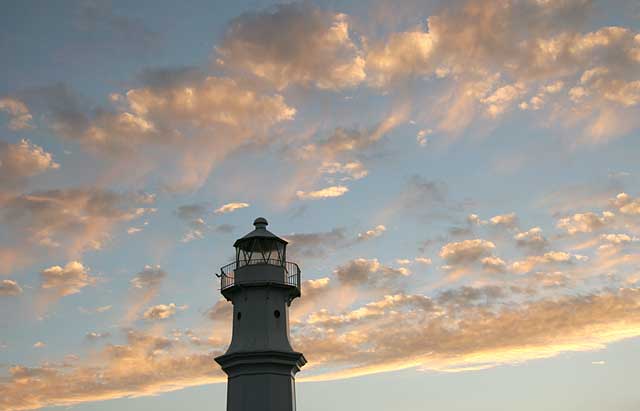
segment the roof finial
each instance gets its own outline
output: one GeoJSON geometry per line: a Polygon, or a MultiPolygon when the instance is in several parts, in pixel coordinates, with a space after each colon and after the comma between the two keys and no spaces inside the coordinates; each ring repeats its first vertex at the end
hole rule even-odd
{"type": "Polygon", "coordinates": [[[257,229],[266,229],[266,227],[268,224],[267,220],[266,219],[262,217],[259,217],[255,219],[253,224],[256,228],[257,229]]]}

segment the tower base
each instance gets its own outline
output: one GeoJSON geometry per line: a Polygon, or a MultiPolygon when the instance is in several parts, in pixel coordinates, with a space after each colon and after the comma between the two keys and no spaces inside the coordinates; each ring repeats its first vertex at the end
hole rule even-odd
{"type": "Polygon", "coordinates": [[[295,375],[306,362],[304,354],[296,352],[261,351],[259,352],[235,352],[225,354],[214,359],[228,376],[227,399],[227,411],[296,411],[295,375]]]}

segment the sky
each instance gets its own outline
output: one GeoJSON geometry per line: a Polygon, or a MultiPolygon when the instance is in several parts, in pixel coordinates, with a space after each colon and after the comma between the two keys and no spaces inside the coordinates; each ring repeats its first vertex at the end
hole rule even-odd
{"type": "Polygon", "coordinates": [[[267,217],[270,230],[289,241],[288,257],[302,268],[302,297],[291,304],[291,340],[309,361],[296,378],[299,410],[595,410],[628,411],[640,409],[638,385],[640,354],[640,3],[633,1],[544,0],[464,1],[322,1],[295,3],[260,1],[3,1],[0,16],[0,376],[0,410],[225,410],[226,378],[212,358],[224,352],[230,340],[231,305],[221,297],[215,273],[233,257],[233,241],[250,231],[255,217],[267,217]]]}

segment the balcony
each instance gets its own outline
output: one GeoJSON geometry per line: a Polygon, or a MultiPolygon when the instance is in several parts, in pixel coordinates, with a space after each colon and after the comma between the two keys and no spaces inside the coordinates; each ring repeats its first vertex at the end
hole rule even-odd
{"type": "Polygon", "coordinates": [[[220,290],[223,291],[237,285],[255,285],[274,284],[295,287],[299,295],[300,287],[300,268],[295,262],[285,262],[275,259],[255,259],[253,260],[240,260],[221,267],[221,271],[219,275],[221,282],[220,290]],[[254,280],[248,281],[236,280],[236,270],[243,267],[250,266],[258,266],[264,265],[283,268],[283,273],[282,277],[278,276],[276,279],[270,278],[263,281],[258,281],[254,280]]]}

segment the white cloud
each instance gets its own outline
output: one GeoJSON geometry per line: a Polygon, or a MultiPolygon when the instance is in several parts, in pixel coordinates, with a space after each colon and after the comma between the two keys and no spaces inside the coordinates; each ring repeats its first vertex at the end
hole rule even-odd
{"type": "MultiPolygon", "coordinates": [[[[534,256],[528,256],[523,260],[514,262],[511,266],[512,270],[517,273],[525,273],[530,272],[535,268],[541,265],[556,264],[570,264],[572,261],[572,255],[568,253],[559,251],[551,251],[542,255],[534,256]]],[[[574,258],[579,261],[579,260],[583,259],[583,256],[577,255],[574,258]]]]}
{"type": "Polygon", "coordinates": [[[214,211],[217,214],[224,214],[232,212],[237,210],[240,209],[249,207],[250,205],[249,203],[239,202],[231,202],[233,203],[228,203],[221,206],[214,211]]]}
{"type": "Polygon", "coordinates": [[[338,180],[341,181],[358,180],[367,176],[368,172],[360,161],[353,161],[342,163],[335,161],[326,161],[322,163],[319,172],[330,175],[344,175],[338,180]]]}
{"type": "Polygon", "coordinates": [[[380,224],[375,227],[364,232],[358,234],[357,239],[363,241],[367,240],[381,236],[386,230],[385,226],[380,224]]]}
{"type": "Polygon", "coordinates": [[[483,257],[481,261],[483,268],[489,271],[498,272],[504,272],[507,266],[505,261],[498,257],[492,256],[487,257],[483,257]]]}
{"type": "Polygon", "coordinates": [[[538,250],[545,248],[548,244],[547,239],[543,236],[541,227],[534,227],[526,231],[517,233],[514,237],[518,246],[522,247],[526,247],[538,250]]]}
{"type": "Polygon", "coordinates": [[[186,306],[177,306],[173,303],[168,304],[162,304],[156,305],[147,309],[143,314],[143,318],[149,320],[160,320],[167,319],[173,316],[176,312],[176,310],[182,310],[186,309],[186,306]]]}
{"type": "Polygon", "coordinates": [[[308,200],[312,200],[330,198],[339,197],[347,193],[350,190],[345,186],[331,186],[319,190],[313,191],[308,192],[300,190],[296,191],[296,195],[299,199],[308,200]]]}
{"type": "Polygon", "coordinates": [[[58,266],[52,266],[41,271],[40,275],[41,279],[41,289],[53,289],[59,296],[65,296],[79,293],[81,289],[89,285],[95,284],[96,279],[88,274],[88,268],[78,261],[69,261],[64,267],[58,266]]]}
{"type": "Polygon", "coordinates": [[[557,223],[557,227],[566,230],[567,234],[574,235],[580,233],[588,233],[605,227],[614,221],[615,214],[605,210],[601,215],[591,212],[581,213],[577,213],[569,217],[561,218],[557,223]]]}
{"type": "Polygon", "coordinates": [[[640,198],[633,198],[628,194],[623,192],[618,194],[615,199],[611,200],[612,205],[618,209],[622,214],[631,215],[640,215],[640,198]]]}
{"type": "Polygon", "coordinates": [[[492,225],[497,226],[503,226],[508,228],[512,228],[516,226],[517,222],[517,215],[514,213],[508,213],[510,214],[497,215],[489,219],[489,221],[492,225]]]}
{"type": "Polygon", "coordinates": [[[426,265],[431,265],[432,263],[432,262],[431,258],[421,257],[416,257],[414,260],[415,262],[426,265]]]}

